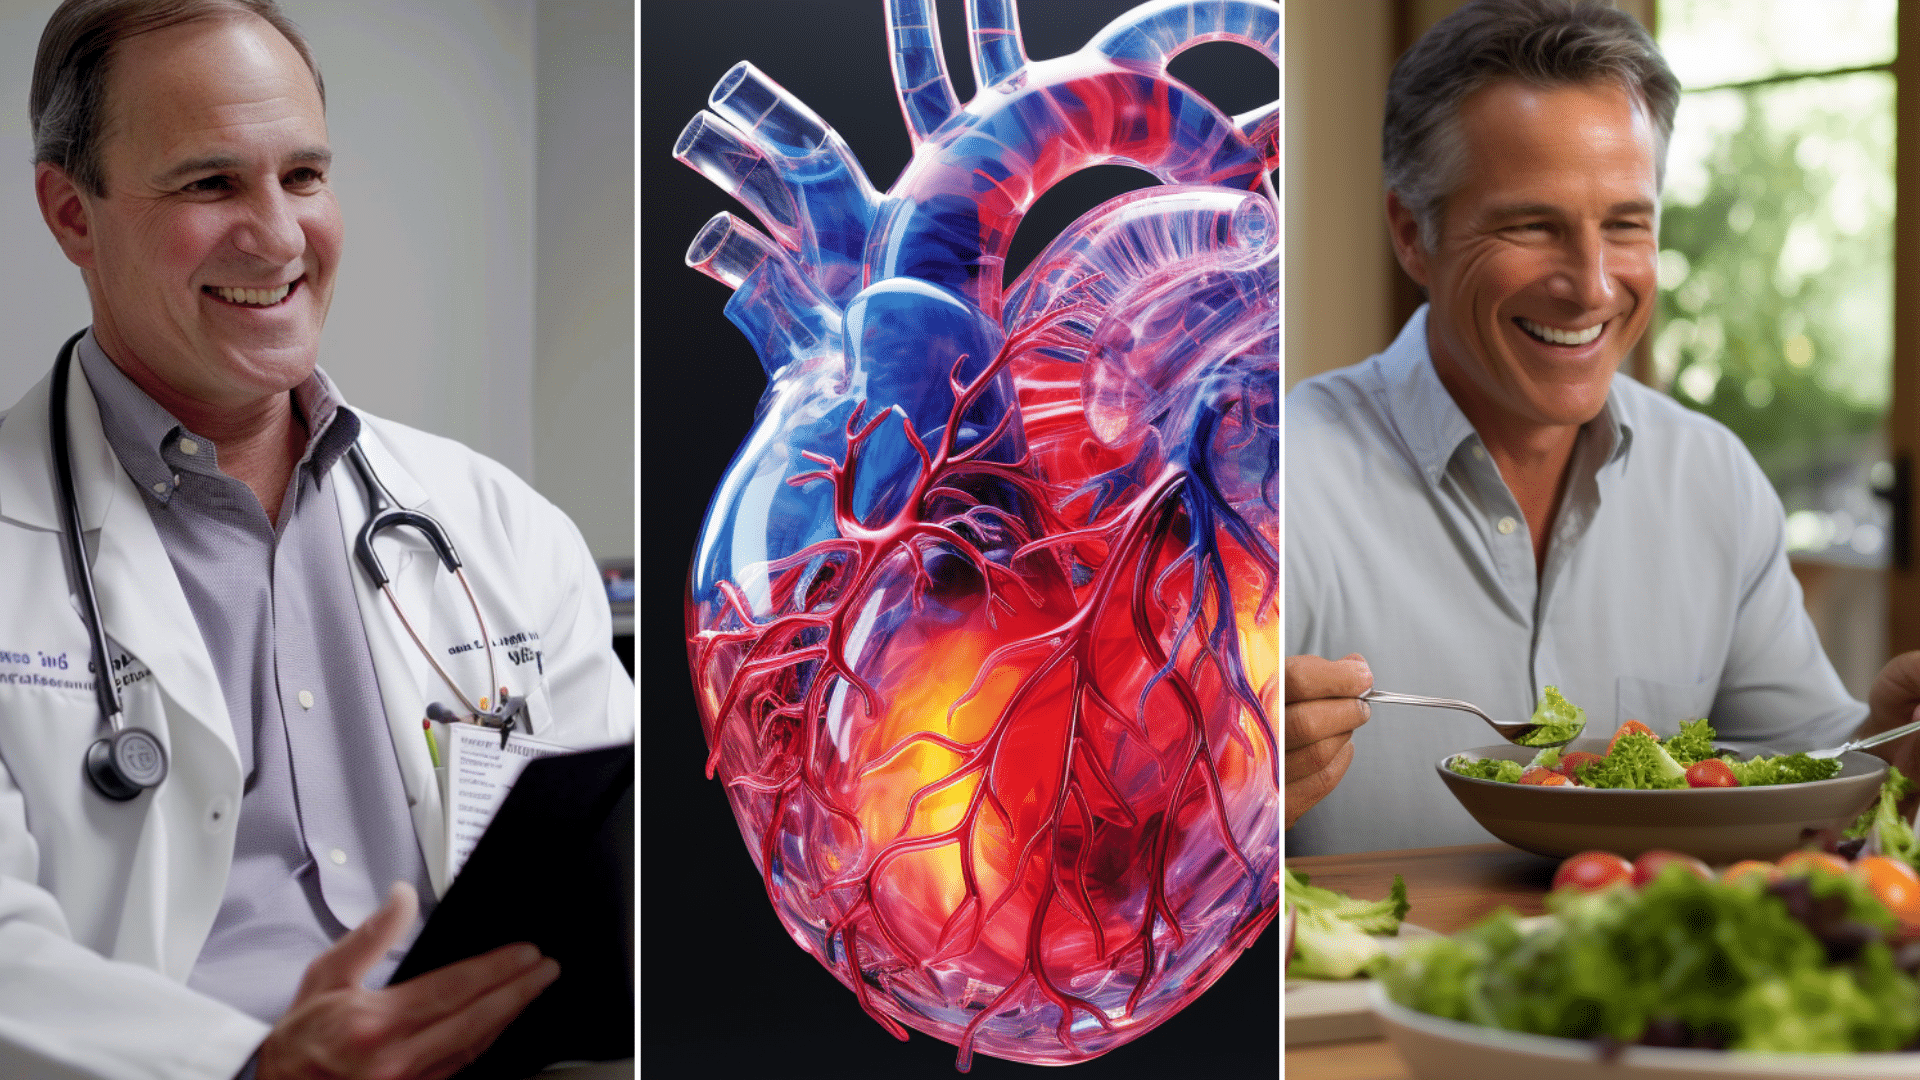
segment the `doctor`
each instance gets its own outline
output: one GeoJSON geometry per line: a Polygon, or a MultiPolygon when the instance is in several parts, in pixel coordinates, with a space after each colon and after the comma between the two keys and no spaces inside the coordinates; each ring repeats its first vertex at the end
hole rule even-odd
{"type": "Polygon", "coordinates": [[[349,556],[368,507],[345,452],[356,443],[395,502],[436,516],[460,552],[504,686],[527,701],[532,734],[565,745],[598,745],[632,738],[632,686],[611,651],[609,617],[592,560],[572,523],[504,468],[459,445],[350,409],[315,362],[342,247],[320,77],[303,40],[269,0],[67,0],[49,21],[36,58],[32,101],[39,208],[90,295],[93,325],[75,346],[64,401],[42,380],[0,422],[0,758],[0,1077],[443,1077],[470,1060],[558,974],[530,945],[508,946],[387,989],[381,987],[445,881],[446,816],[420,724],[430,705],[495,694],[495,679],[468,594],[412,529],[383,533],[375,546],[392,580],[391,601],[349,556]],[[90,645],[63,542],[48,415],[56,405],[67,418],[79,517],[125,723],[152,732],[170,760],[166,780],[125,802],[103,798],[82,773],[87,747],[108,732],[95,698],[90,645]]]}

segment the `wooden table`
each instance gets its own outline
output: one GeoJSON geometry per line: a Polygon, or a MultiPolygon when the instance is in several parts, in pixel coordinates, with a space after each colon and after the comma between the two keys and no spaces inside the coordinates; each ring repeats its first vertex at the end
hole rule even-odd
{"type": "MultiPolygon", "coordinates": [[[[1502,843],[1287,859],[1287,866],[1310,875],[1312,883],[1362,899],[1384,899],[1396,873],[1405,877],[1410,905],[1407,921],[1443,933],[1453,933],[1505,905],[1524,915],[1540,915],[1557,861],[1525,853],[1502,843]]],[[[1287,1080],[1408,1080],[1411,1074],[1385,1038],[1289,1048],[1284,1055],[1287,1080]]]]}

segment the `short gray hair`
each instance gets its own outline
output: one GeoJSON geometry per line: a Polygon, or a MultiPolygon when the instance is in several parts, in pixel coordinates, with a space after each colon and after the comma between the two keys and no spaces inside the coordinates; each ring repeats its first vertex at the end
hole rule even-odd
{"type": "Polygon", "coordinates": [[[1474,0],[1439,21],[1400,58],[1390,75],[1382,134],[1383,181],[1417,220],[1422,247],[1434,250],[1445,202],[1464,183],[1465,152],[1458,126],[1459,107],[1470,94],[1498,80],[1515,79],[1546,88],[1614,80],[1644,105],[1654,125],[1656,185],[1663,183],[1666,153],[1681,88],[1650,36],[1633,17],[1598,0],[1474,0]]]}
{"type": "Polygon", "coordinates": [[[106,88],[117,45],[131,37],[193,22],[252,15],[269,23],[293,46],[311,72],[324,107],[324,85],[306,40],[273,0],[66,0],[52,15],[40,39],[32,77],[29,106],[36,161],[58,165],[79,188],[99,198],[107,194],[100,149],[106,117],[106,88]]]}

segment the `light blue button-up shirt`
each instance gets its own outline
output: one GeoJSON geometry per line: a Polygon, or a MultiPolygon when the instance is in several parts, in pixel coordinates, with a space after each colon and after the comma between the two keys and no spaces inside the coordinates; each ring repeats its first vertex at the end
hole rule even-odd
{"type": "MultiPolygon", "coordinates": [[[[1366,657],[1380,689],[1471,700],[1499,718],[1525,718],[1543,686],[1554,685],[1588,714],[1589,734],[1607,734],[1626,719],[1640,719],[1665,736],[1686,719],[1709,716],[1723,744],[1793,750],[1837,745],[1865,718],[1867,706],[1850,698],[1823,651],[1786,560],[1781,503],[1751,455],[1727,428],[1624,376],[1616,376],[1605,408],[1581,430],[1541,575],[1521,510],[1471,424],[1438,379],[1427,350],[1424,306],[1383,354],[1300,383],[1288,396],[1286,422],[1286,652],[1337,658],[1356,651],[1366,657]]],[[[1469,713],[1376,704],[1371,720],[1355,733],[1353,765],[1334,792],[1300,818],[1285,840],[1289,856],[1486,842],[1491,839],[1452,798],[1433,768],[1444,755],[1500,741],[1490,728],[1469,713]]]]}

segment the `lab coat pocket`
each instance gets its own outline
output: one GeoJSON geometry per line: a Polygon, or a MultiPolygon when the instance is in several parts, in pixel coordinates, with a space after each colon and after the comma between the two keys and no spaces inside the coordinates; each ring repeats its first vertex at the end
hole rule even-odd
{"type": "Polygon", "coordinates": [[[1628,720],[1640,720],[1662,737],[1674,735],[1682,722],[1710,715],[1718,689],[1717,681],[1677,683],[1623,676],[1617,679],[1615,728],[1628,720]]]}

